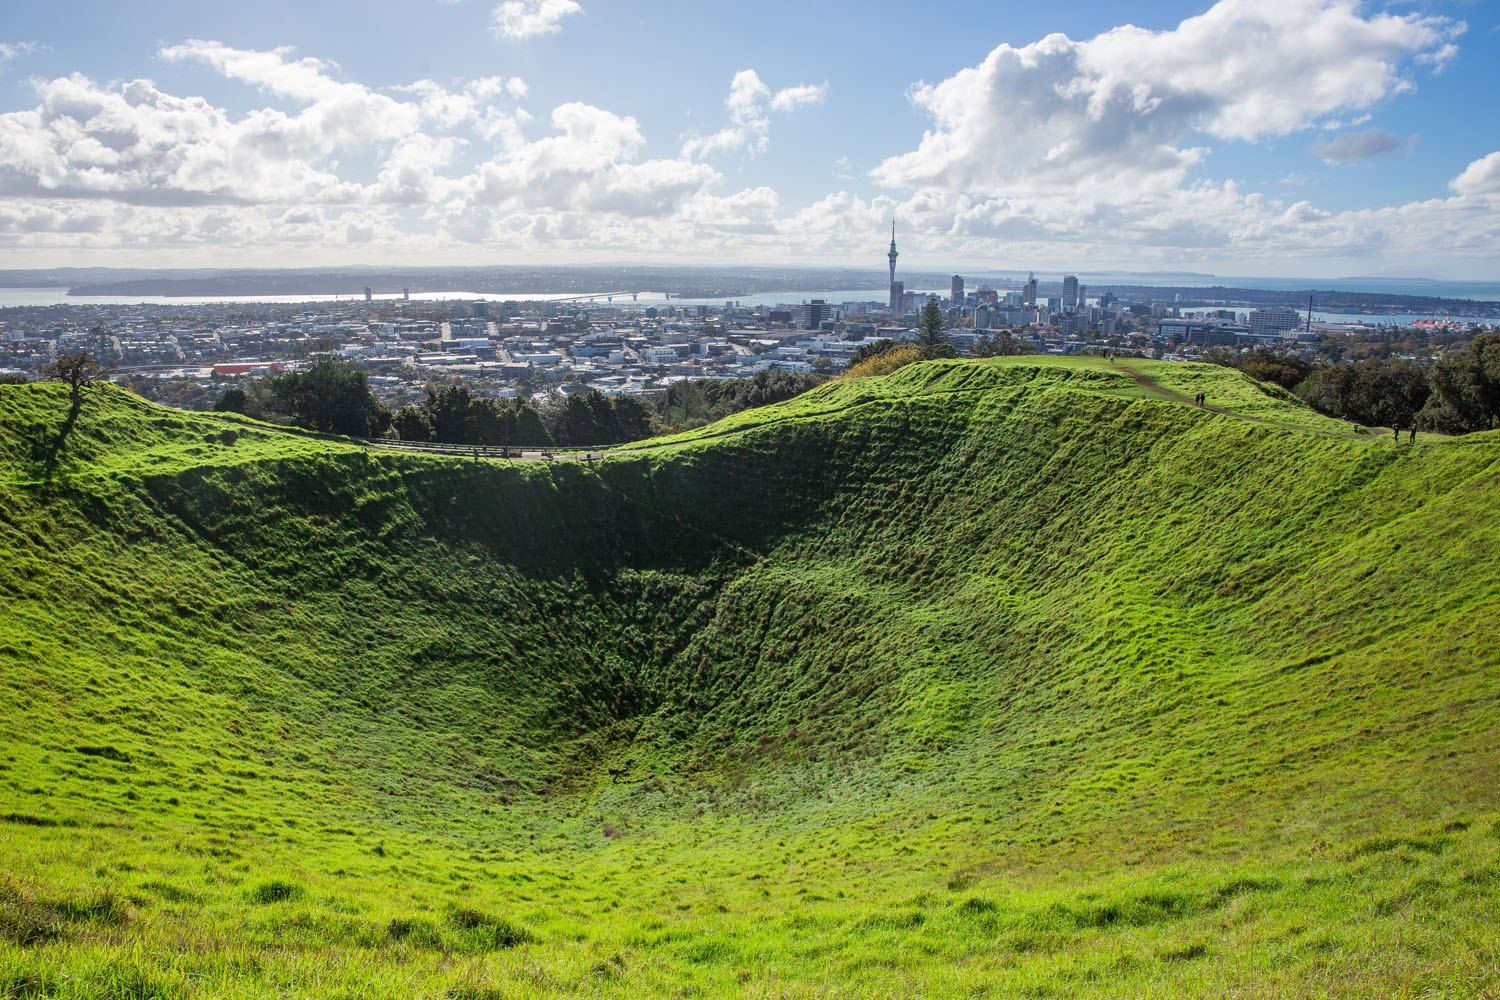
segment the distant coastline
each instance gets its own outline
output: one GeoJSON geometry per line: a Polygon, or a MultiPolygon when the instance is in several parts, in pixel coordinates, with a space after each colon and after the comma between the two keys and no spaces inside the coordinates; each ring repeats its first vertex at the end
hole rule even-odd
{"type": "MultiPolygon", "coordinates": [[[[832,301],[882,300],[886,294],[884,275],[864,269],[582,267],[578,268],[467,268],[182,271],[109,269],[65,269],[0,272],[0,308],[69,304],[189,304],[358,300],[370,289],[374,297],[388,299],[407,293],[421,300],[469,297],[531,299],[616,295],[615,301],[749,302],[763,304],[827,297],[832,301]]],[[[1227,278],[1180,272],[1161,274],[1080,271],[1091,297],[1109,293],[1127,301],[1166,302],[1191,307],[1251,308],[1274,305],[1305,309],[1311,293],[1315,311],[1367,315],[1422,315],[1489,319],[1500,317],[1500,282],[1367,277],[1308,281],[1280,278],[1227,278]]],[[[966,275],[971,288],[986,284],[1002,291],[1020,287],[1025,271],[974,271],[966,275]]],[[[908,289],[947,289],[949,274],[912,271],[902,274],[908,289]]],[[[1061,294],[1060,274],[1039,276],[1041,295],[1061,294]]]]}

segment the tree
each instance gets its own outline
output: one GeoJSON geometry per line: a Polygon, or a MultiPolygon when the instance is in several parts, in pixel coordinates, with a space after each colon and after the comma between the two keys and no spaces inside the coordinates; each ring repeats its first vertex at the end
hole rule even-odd
{"type": "Polygon", "coordinates": [[[613,399],[613,404],[616,427],[616,443],[643,439],[655,433],[657,427],[650,408],[638,398],[627,396],[620,396],[613,399]]]}
{"type": "Polygon", "coordinates": [[[544,446],[554,443],[536,406],[528,400],[516,399],[510,411],[514,424],[514,431],[512,439],[501,443],[529,446],[544,446]]]}
{"type": "Polygon", "coordinates": [[[326,433],[366,436],[382,432],[390,423],[390,414],[373,395],[364,372],[352,363],[326,355],[317,359],[307,369],[275,375],[266,381],[272,409],[299,426],[326,433]]]}
{"type": "MultiPolygon", "coordinates": [[[[779,369],[767,369],[747,379],[705,379],[685,380],[674,383],[663,392],[647,397],[651,409],[648,413],[648,435],[663,429],[680,430],[693,428],[742,410],[792,398],[821,383],[824,377],[814,374],[789,372],[779,369]]],[[[633,418],[629,414],[630,397],[616,397],[616,414],[623,435],[633,418]]],[[[856,358],[867,356],[879,344],[859,348],[856,358]]],[[[880,341],[887,346],[895,346],[893,341],[880,341]]]]}
{"type": "Polygon", "coordinates": [[[1458,433],[1491,429],[1500,425],[1500,333],[1487,333],[1477,337],[1464,348],[1446,353],[1431,368],[1432,400],[1423,415],[1425,423],[1439,430],[1458,433]]]}
{"type": "Polygon", "coordinates": [[[941,307],[937,299],[929,298],[923,310],[920,321],[918,343],[926,356],[936,356],[937,350],[948,345],[944,327],[944,320],[941,307]]]}
{"type": "Polygon", "coordinates": [[[76,409],[81,405],[82,393],[84,388],[98,379],[102,373],[102,369],[95,357],[88,352],[62,354],[44,370],[44,375],[69,385],[71,405],[76,409]]]}
{"type": "Polygon", "coordinates": [[[430,431],[431,439],[439,442],[455,444],[480,443],[471,439],[472,412],[477,402],[464,384],[452,383],[444,387],[428,386],[426,398],[422,405],[430,431]]]}
{"type": "Polygon", "coordinates": [[[1007,330],[999,330],[992,335],[988,332],[980,333],[973,351],[974,356],[981,357],[1011,356],[1029,353],[1028,349],[1007,330]]]}
{"type": "Polygon", "coordinates": [[[261,402],[258,398],[240,387],[231,387],[224,392],[214,403],[212,408],[214,412],[224,412],[259,418],[264,414],[261,402]]]}
{"type": "Polygon", "coordinates": [[[613,410],[608,399],[598,392],[591,389],[574,393],[567,397],[559,410],[555,411],[552,429],[554,439],[563,444],[574,446],[583,446],[612,443],[617,439],[617,427],[613,410]]]}
{"type": "Polygon", "coordinates": [[[1376,361],[1357,366],[1358,372],[1356,386],[1357,398],[1364,409],[1365,422],[1374,426],[1405,427],[1413,423],[1430,395],[1430,387],[1426,372],[1418,365],[1409,361],[1394,359],[1376,361]]]}
{"type": "Polygon", "coordinates": [[[1276,384],[1289,390],[1294,389],[1312,374],[1314,366],[1296,355],[1259,347],[1241,352],[1234,352],[1221,347],[1214,347],[1202,353],[1202,360],[1237,369],[1260,381],[1276,384]]]}
{"type": "Polygon", "coordinates": [[[1330,366],[1317,370],[1296,389],[1312,405],[1325,413],[1372,426],[1402,427],[1411,425],[1428,400],[1430,389],[1427,375],[1421,366],[1409,361],[1391,359],[1330,366]]]}
{"type": "Polygon", "coordinates": [[[393,415],[392,425],[399,439],[406,441],[432,441],[432,426],[422,405],[411,405],[402,408],[393,415]]]}

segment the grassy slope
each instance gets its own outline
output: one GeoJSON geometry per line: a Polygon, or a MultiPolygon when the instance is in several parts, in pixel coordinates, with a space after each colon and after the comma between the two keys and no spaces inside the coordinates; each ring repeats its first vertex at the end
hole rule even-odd
{"type": "Polygon", "coordinates": [[[0,840],[0,994],[489,995],[543,992],[962,993],[1073,995],[1483,992],[1497,983],[1496,634],[1500,621],[1500,437],[1397,446],[1350,432],[1221,368],[1033,359],[917,365],[880,380],[843,382],[590,467],[482,464],[376,454],[228,418],[175,414],[111,390],[88,404],[49,480],[35,450],[64,419],[67,398],[48,386],[0,390],[0,840]],[[1219,414],[1175,401],[1201,389],[1219,414]]]}

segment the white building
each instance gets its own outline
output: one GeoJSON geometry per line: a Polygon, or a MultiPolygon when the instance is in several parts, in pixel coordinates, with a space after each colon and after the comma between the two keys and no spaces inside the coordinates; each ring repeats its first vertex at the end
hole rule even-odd
{"type": "Polygon", "coordinates": [[[1297,329],[1301,325],[1302,317],[1298,311],[1283,307],[1252,310],[1249,314],[1249,325],[1251,334],[1257,336],[1278,334],[1297,329]]]}

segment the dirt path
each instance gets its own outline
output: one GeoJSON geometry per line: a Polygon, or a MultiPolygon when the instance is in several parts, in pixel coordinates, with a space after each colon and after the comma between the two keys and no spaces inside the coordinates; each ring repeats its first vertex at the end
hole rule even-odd
{"type": "Polygon", "coordinates": [[[1223,415],[1265,424],[1265,421],[1232,413],[1205,403],[1201,406],[1185,395],[1174,390],[1168,389],[1134,368],[1126,364],[1116,366],[1131,376],[1137,384],[1155,394],[1167,399],[1223,415]]]}

